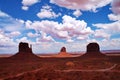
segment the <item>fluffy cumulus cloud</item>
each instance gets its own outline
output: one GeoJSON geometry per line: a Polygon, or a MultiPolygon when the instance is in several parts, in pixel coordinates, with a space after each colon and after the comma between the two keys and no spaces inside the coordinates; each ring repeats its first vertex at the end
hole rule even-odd
{"type": "Polygon", "coordinates": [[[71,17],[67,15],[66,15],[61,18],[63,19],[62,23],[57,23],[59,22],[45,20],[41,21],[36,21],[32,22],[30,21],[26,21],[26,28],[29,29],[33,29],[38,33],[40,33],[42,37],[41,36],[39,40],[42,41],[41,39],[50,41],[54,41],[56,39],[65,40],[69,42],[72,41],[73,37],[75,39],[77,39],[78,35],[80,37],[81,34],[81,37],[85,37],[82,39],[84,39],[90,36],[88,35],[91,34],[93,32],[90,27],[88,27],[86,22],[82,20],[83,21],[79,20],[75,20],[77,19],[71,17]]]}
{"type": "Polygon", "coordinates": [[[28,10],[30,8],[26,6],[22,6],[23,11],[24,10],[28,10]]]}
{"type": "Polygon", "coordinates": [[[120,26],[120,21],[117,21],[115,22],[103,24],[103,23],[94,24],[94,26],[96,26],[98,28],[104,29],[106,31],[112,34],[117,33],[119,33],[120,32],[120,28],[119,24],[120,26]]]}
{"type": "Polygon", "coordinates": [[[94,34],[94,36],[98,38],[102,38],[109,39],[111,35],[110,34],[105,32],[103,29],[98,29],[100,30],[96,30],[94,34]]]}
{"type": "Polygon", "coordinates": [[[45,32],[41,31],[41,37],[36,39],[37,42],[53,42],[54,40],[51,36],[47,36],[47,34],[45,32]]]}
{"type": "Polygon", "coordinates": [[[31,38],[38,37],[40,35],[36,33],[29,32],[28,34],[27,32],[27,36],[31,38]]]}
{"type": "Polygon", "coordinates": [[[120,25],[119,27],[120,23],[120,15],[119,14],[115,14],[111,13],[113,14],[108,14],[109,21],[110,20],[115,22],[107,23],[101,23],[93,24],[94,27],[95,25],[98,29],[95,31],[95,35],[93,36],[98,37],[99,37],[103,38],[108,39],[113,35],[119,34],[120,30],[120,25]]]}
{"type": "Polygon", "coordinates": [[[58,15],[62,15],[60,14],[61,13],[57,14],[52,10],[50,6],[46,5],[48,6],[43,6],[39,13],[37,13],[37,16],[40,18],[54,18],[60,16],[58,15]]]}
{"type": "Polygon", "coordinates": [[[22,20],[12,18],[11,16],[1,11],[0,12],[0,51],[6,53],[10,53],[17,52],[17,43],[15,41],[15,37],[16,37],[20,35],[21,35],[21,33],[24,29],[26,27],[23,27],[24,21],[22,20]],[[10,51],[7,50],[9,47],[10,51]]]}
{"type": "Polygon", "coordinates": [[[87,10],[91,10],[96,11],[96,9],[101,7],[105,6],[111,2],[113,0],[50,0],[50,2],[58,5],[62,7],[64,7],[70,9],[74,9],[87,10]]]}
{"type": "Polygon", "coordinates": [[[10,38],[19,36],[20,34],[21,36],[21,32],[17,31],[12,31],[14,32],[11,32],[7,34],[6,35],[10,37],[10,38]]]}
{"type": "Polygon", "coordinates": [[[0,22],[0,29],[4,29],[3,30],[8,32],[19,31],[24,30],[23,25],[24,25],[24,21],[22,20],[12,18],[12,17],[5,13],[1,11],[0,12],[0,19],[1,17],[0,22]]]}
{"type": "Polygon", "coordinates": [[[113,0],[111,6],[112,4],[112,11],[116,14],[120,14],[120,0],[113,0]]]}
{"type": "Polygon", "coordinates": [[[110,20],[115,21],[120,20],[120,13],[119,15],[113,14],[109,14],[108,17],[110,20]]]}
{"type": "Polygon", "coordinates": [[[18,43],[22,42],[26,42],[31,44],[35,43],[33,42],[32,41],[27,38],[29,37],[21,37],[23,38],[16,39],[17,44],[18,43]]]}
{"type": "Polygon", "coordinates": [[[40,0],[22,0],[22,5],[23,3],[22,9],[24,10],[28,10],[30,8],[28,7],[36,3],[40,2],[40,0]]]}
{"type": "Polygon", "coordinates": [[[4,31],[0,30],[0,53],[12,53],[17,51],[16,46],[17,46],[15,42],[13,41],[14,40],[5,35],[4,31]],[[7,51],[9,50],[5,50],[9,48],[11,50],[7,51]]]}
{"type": "Polygon", "coordinates": [[[118,39],[111,39],[107,40],[105,39],[101,41],[96,41],[100,44],[101,50],[111,50],[109,49],[114,50],[119,50],[120,42],[120,38],[116,38],[118,39]]]}
{"type": "Polygon", "coordinates": [[[74,16],[78,17],[82,15],[81,11],[79,10],[75,10],[73,14],[74,16]]]}
{"type": "Polygon", "coordinates": [[[0,17],[9,17],[9,15],[5,13],[0,10],[0,17]]]}

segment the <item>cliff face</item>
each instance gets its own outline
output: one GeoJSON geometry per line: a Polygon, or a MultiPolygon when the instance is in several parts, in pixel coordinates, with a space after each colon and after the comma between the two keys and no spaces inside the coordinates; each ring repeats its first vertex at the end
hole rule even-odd
{"type": "Polygon", "coordinates": [[[11,58],[16,60],[23,61],[32,61],[39,60],[39,57],[34,54],[33,55],[32,48],[32,44],[29,48],[29,44],[27,43],[20,42],[18,48],[19,46],[18,53],[14,54],[16,55],[11,56],[11,58]]]}
{"type": "Polygon", "coordinates": [[[87,46],[87,53],[97,53],[95,54],[100,53],[100,48],[98,44],[96,43],[89,43],[87,46]]]}
{"type": "Polygon", "coordinates": [[[100,52],[100,48],[98,43],[96,43],[92,42],[94,43],[89,43],[87,46],[87,48],[86,53],[82,56],[91,57],[104,57],[105,55],[100,52]]]}
{"type": "Polygon", "coordinates": [[[63,47],[61,48],[59,54],[55,57],[71,57],[72,55],[68,53],[67,52],[66,47],[63,47]]]}
{"type": "Polygon", "coordinates": [[[60,51],[61,52],[66,52],[66,48],[64,47],[62,47],[60,51]]]}
{"type": "Polygon", "coordinates": [[[32,53],[32,48],[28,46],[30,45],[28,43],[24,43],[22,42],[20,43],[19,44],[19,54],[21,52],[32,53]]]}

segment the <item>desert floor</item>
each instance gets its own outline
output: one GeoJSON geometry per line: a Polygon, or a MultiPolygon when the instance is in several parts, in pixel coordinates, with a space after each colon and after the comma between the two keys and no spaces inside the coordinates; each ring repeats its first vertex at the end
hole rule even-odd
{"type": "Polygon", "coordinates": [[[40,57],[37,59],[32,59],[32,57],[24,57],[16,59],[17,58],[10,58],[9,56],[5,56],[4,58],[3,54],[0,58],[0,80],[120,80],[120,56],[115,54],[116,55],[111,55],[107,54],[107,57],[103,58],[95,57],[82,57],[82,56],[78,54],[72,56],[66,57],[55,55],[51,54],[53,55],[37,55],[40,57]]]}

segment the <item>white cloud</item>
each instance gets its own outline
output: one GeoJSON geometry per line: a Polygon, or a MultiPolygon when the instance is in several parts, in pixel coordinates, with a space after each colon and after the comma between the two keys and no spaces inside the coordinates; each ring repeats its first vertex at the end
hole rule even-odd
{"type": "Polygon", "coordinates": [[[39,13],[37,13],[37,16],[40,18],[55,18],[59,16],[61,14],[56,14],[51,8],[51,7],[47,5],[48,6],[43,6],[39,13]]]}
{"type": "Polygon", "coordinates": [[[66,40],[67,41],[72,40],[72,38],[76,38],[80,35],[86,36],[86,34],[88,38],[90,33],[91,34],[93,32],[90,27],[87,27],[87,23],[86,22],[82,20],[83,21],[79,20],[76,20],[76,19],[66,15],[61,18],[63,19],[62,23],[57,23],[59,22],[45,20],[39,21],[33,21],[35,22],[27,21],[25,23],[27,28],[30,29],[34,29],[37,33],[41,33],[42,35],[41,31],[45,33],[47,36],[48,34],[50,38],[51,37],[54,39],[66,40]]]}
{"type": "Polygon", "coordinates": [[[27,35],[27,36],[32,38],[37,37],[40,35],[36,33],[33,34],[32,31],[31,33],[30,31],[27,35]]]}
{"type": "Polygon", "coordinates": [[[67,31],[59,31],[58,34],[60,38],[69,38],[69,35],[67,31]]]}
{"type": "Polygon", "coordinates": [[[95,27],[103,29],[106,31],[112,34],[115,33],[119,33],[120,31],[120,21],[116,21],[116,22],[109,23],[103,24],[104,23],[93,24],[93,26],[97,26],[95,27]]]}
{"type": "Polygon", "coordinates": [[[84,40],[90,38],[88,36],[90,35],[80,35],[76,38],[79,40],[84,40]]]}
{"type": "Polygon", "coordinates": [[[27,39],[29,38],[25,37],[23,37],[19,39],[16,39],[16,42],[20,43],[21,42],[26,42],[32,44],[30,43],[34,43],[31,41],[27,39]]]}
{"type": "Polygon", "coordinates": [[[79,10],[75,10],[73,14],[74,16],[78,17],[82,15],[81,11],[79,10]]]}
{"type": "Polygon", "coordinates": [[[99,30],[95,30],[94,36],[98,38],[102,38],[109,39],[111,35],[107,33],[107,32],[102,29],[97,29],[99,30]]]}
{"type": "Polygon", "coordinates": [[[99,44],[102,50],[116,50],[114,49],[119,50],[120,42],[120,38],[116,38],[118,39],[111,39],[107,40],[105,39],[101,41],[98,41],[99,44]]]}
{"type": "Polygon", "coordinates": [[[9,15],[5,13],[0,10],[0,17],[9,17],[9,15]]]}
{"type": "Polygon", "coordinates": [[[41,37],[36,39],[36,42],[54,42],[54,40],[51,36],[47,36],[47,34],[41,31],[41,37]]]}
{"type": "Polygon", "coordinates": [[[4,17],[4,18],[2,18],[2,20],[0,20],[0,29],[3,29],[4,31],[7,31],[7,32],[12,32],[12,31],[21,31],[21,30],[24,30],[23,25],[24,25],[24,21],[23,20],[15,19],[13,18],[7,14],[1,11],[0,11],[0,14],[1,14],[0,19],[1,17],[4,17]],[[21,22],[22,21],[22,22],[21,22]],[[23,22],[23,23],[22,22],[23,22]]]}
{"type": "Polygon", "coordinates": [[[14,31],[8,34],[6,35],[10,37],[15,37],[20,35],[21,33],[18,31],[14,31]]]}
{"type": "Polygon", "coordinates": [[[110,14],[109,13],[108,17],[110,20],[115,21],[120,20],[120,15],[110,14]]]}
{"type": "Polygon", "coordinates": [[[17,51],[16,47],[16,43],[13,41],[14,40],[10,38],[5,35],[4,31],[0,30],[0,53],[12,53],[17,51]]]}
{"type": "Polygon", "coordinates": [[[120,0],[113,0],[111,6],[112,4],[112,11],[116,14],[120,14],[120,0]]]}
{"type": "Polygon", "coordinates": [[[71,39],[71,38],[66,40],[68,41],[66,42],[71,43],[75,41],[71,39]]]}
{"type": "Polygon", "coordinates": [[[0,50],[1,52],[0,53],[13,53],[17,52],[17,43],[15,41],[16,38],[15,37],[20,35],[21,33],[21,31],[25,30],[25,27],[23,27],[24,23],[24,21],[22,20],[17,19],[13,18],[9,15],[1,11],[0,12],[0,50]]]}
{"type": "Polygon", "coordinates": [[[91,10],[96,11],[96,9],[101,7],[105,6],[111,2],[113,0],[50,0],[50,2],[58,5],[62,7],[64,7],[70,9],[74,9],[87,10],[91,10]]]}
{"type": "Polygon", "coordinates": [[[41,0],[22,0],[22,4],[26,6],[30,6],[40,1],[41,0]]]}
{"type": "Polygon", "coordinates": [[[93,33],[92,32],[91,28],[89,27],[87,27],[87,23],[86,22],[82,20],[80,21],[81,20],[76,20],[76,19],[66,15],[64,16],[63,17],[63,21],[62,30],[68,31],[69,35],[72,36],[72,37],[78,35],[76,36],[81,35],[85,35],[93,33]]]}
{"type": "Polygon", "coordinates": [[[40,2],[40,0],[22,0],[22,5],[23,3],[22,9],[24,10],[28,10],[29,6],[30,6],[36,3],[40,2]]]}
{"type": "Polygon", "coordinates": [[[26,6],[22,6],[22,9],[27,11],[27,10],[30,8],[26,6]]]}

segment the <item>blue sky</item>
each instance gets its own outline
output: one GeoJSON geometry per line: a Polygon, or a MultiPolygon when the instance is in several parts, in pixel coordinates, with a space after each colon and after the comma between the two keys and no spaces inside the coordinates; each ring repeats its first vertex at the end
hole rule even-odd
{"type": "Polygon", "coordinates": [[[60,48],[64,46],[66,47],[68,52],[81,51],[85,51],[86,49],[86,45],[91,42],[96,42],[100,44],[101,50],[112,50],[116,49],[118,50],[120,46],[120,1],[118,0],[10,0],[12,1],[6,0],[0,0],[0,53],[16,53],[18,50],[18,46],[19,42],[27,42],[33,45],[33,52],[36,53],[48,53],[59,52],[60,48]]]}

